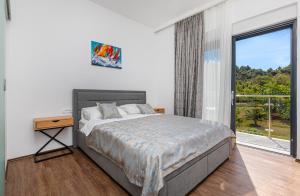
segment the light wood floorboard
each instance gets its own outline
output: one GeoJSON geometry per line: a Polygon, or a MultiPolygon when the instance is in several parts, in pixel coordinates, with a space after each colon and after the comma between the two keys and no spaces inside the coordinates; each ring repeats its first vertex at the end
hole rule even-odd
{"type": "MultiPolygon", "coordinates": [[[[75,150],[75,154],[35,164],[32,157],[24,158],[8,162],[6,189],[6,196],[20,196],[24,195],[37,196],[42,196],[46,195],[59,196],[69,195],[76,196],[116,196],[129,195],[123,189],[100,169],[79,150],[75,150]]],[[[218,196],[261,195],[265,196],[281,195],[286,196],[300,195],[300,164],[296,162],[290,157],[280,155],[241,146],[238,146],[231,157],[220,167],[202,183],[197,186],[190,194],[192,196],[218,196]]]]}

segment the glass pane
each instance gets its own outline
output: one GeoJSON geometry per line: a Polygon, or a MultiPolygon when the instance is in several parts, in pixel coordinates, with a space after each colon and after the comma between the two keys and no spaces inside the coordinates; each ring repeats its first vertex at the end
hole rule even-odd
{"type": "Polygon", "coordinates": [[[236,120],[237,140],[242,142],[265,147],[270,148],[278,149],[289,152],[290,142],[290,104],[291,74],[291,28],[261,35],[241,40],[236,42],[236,120]]]}

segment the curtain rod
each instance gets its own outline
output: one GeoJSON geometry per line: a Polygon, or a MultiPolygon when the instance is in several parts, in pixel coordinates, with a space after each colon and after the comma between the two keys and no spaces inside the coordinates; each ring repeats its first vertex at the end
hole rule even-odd
{"type": "Polygon", "coordinates": [[[228,1],[226,0],[213,0],[206,4],[198,7],[179,16],[170,20],[164,24],[160,26],[154,30],[154,33],[157,33],[170,26],[184,19],[194,15],[212,7],[213,7],[223,2],[228,1]]]}

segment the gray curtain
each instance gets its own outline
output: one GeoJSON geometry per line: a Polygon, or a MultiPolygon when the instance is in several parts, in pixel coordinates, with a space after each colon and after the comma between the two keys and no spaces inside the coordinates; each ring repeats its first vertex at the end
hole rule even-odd
{"type": "Polygon", "coordinates": [[[202,117],[202,106],[203,100],[202,96],[203,88],[203,75],[204,53],[204,30],[203,13],[200,13],[179,22],[175,24],[175,98],[174,102],[175,104],[174,111],[175,115],[200,118],[202,117]]]}

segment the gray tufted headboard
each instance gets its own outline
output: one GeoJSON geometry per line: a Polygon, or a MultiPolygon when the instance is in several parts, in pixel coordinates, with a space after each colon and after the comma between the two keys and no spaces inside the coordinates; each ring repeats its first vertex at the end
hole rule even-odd
{"type": "Polygon", "coordinates": [[[144,91],[135,91],[113,90],[98,90],[78,89],[73,89],[73,116],[74,120],[73,135],[73,145],[77,147],[77,134],[79,127],[79,121],[81,117],[81,109],[85,107],[87,107],[96,106],[96,102],[103,102],[101,103],[110,102],[116,102],[118,106],[119,105],[135,103],[140,104],[145,104],[146,102],[146,92],[144,91]]]}

